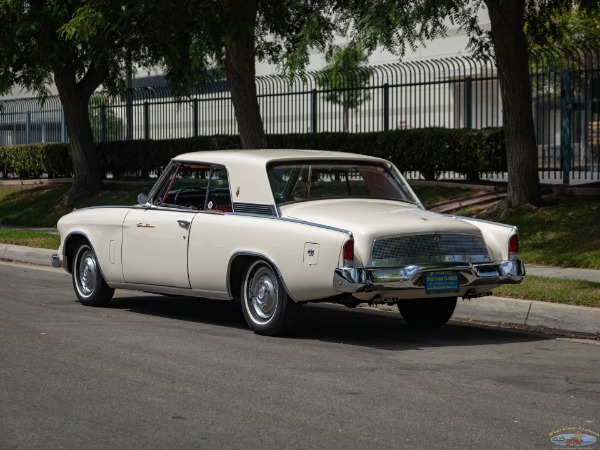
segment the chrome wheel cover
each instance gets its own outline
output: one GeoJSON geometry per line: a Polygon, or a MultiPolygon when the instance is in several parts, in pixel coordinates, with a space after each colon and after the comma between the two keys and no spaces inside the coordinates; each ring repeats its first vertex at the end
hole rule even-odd
{"type": "Polygon", "coordinates": [[[277,308],[279,293],[279,288],[276,276],[270,268],[264,266],[258,268],[250,280],[247,287],[247,298],[248,308],[253,316],[260,321],[267,321],[272,318],[277,308]]]}
{"type": "Polygon", "coordinates": [[[88,297],[92,295],[97,286],[98,274],[98,267],[94,253],[87,246],[81,249],[76,261],[77,266],[76,269],[76,273],[77,287],[80,294],[84,297],[88,297]]]}

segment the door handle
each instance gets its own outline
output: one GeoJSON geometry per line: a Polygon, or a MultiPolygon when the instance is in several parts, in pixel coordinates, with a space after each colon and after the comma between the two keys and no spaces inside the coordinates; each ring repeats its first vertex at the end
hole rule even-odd
{"type": "Polygon", "coordinates": [[[185,220],[179,220],[177,221],[180,226],[181,227],[187,229],[189,228],[190,224],[190,222],[185,220]]]}

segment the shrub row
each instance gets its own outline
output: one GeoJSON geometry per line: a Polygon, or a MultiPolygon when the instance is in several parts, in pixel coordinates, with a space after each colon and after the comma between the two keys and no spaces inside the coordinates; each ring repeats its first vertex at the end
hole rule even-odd
{"type": "Polygon", "coordinates": [[[8,146],[0,146],[0,171],[5,179],[10,174],[15,174],[22,178],[37,178],[45,173],[52,177],[70,177],[72,172],[72,165],[69,145],[62,143],[34,143],[36,144],[8,146]]]}
{"type": "MultiPolygon", "coordinates": [[[[506,162],[504,132],[500,128],[477,130],[428,128],[409,130],[397,130],[386,132],[353,134],[337,133],[270,135],[268,139],[271,148],[284,148],[334,150],[372,155],[390,160],[403,172],[413,171],[420,172],[426,179],[433,180],[446,170],[467,175],[467,179],[476,180],[480,173],[506,171],[506,162]]],[[[97,144],[102,170],[106,173],[111,173],[117,178],[127,175],[144,176],[154,170],[160,170],[168,160],[181,153],[219,149],[234,149],[240,147],[239,136],[213,136],[171,140],[149,140],[105,142],[97,144]]],[[[38,176],[43,173],[58,177],[71,176],[72,168],[68,144],[32,144],[6,147],[0,147],[0,170],[4,177],[13,173],[23,176],[38,176]]]]}

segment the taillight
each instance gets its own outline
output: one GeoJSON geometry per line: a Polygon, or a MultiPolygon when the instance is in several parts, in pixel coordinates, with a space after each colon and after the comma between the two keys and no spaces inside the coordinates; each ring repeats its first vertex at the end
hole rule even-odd
{"type": "Polygon", "coordinates": [[[349,240],[344,244],[343,251],[343,263],[345,267],[352,267],[354,262],[354,242],[353,240],[349,240]]]}
{"type": "Polygon", "coordinates": [[[519,243],[518,235],[515,234],[510,237],[509,242],[509,258],[510,260],[514,260],[518,259],[519,243]]]}

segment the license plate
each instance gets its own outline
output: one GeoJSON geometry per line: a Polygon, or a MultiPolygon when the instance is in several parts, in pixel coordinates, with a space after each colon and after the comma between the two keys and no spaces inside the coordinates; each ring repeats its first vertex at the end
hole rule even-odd
{"type": "Polygon", "coordinates": [[[459,286],[458,273],[446,272],[438,272],[436,273],[427,273],[425,281],[425,290],[427,294],[431,294],[454,293],[459,292],[459,286]]]}

